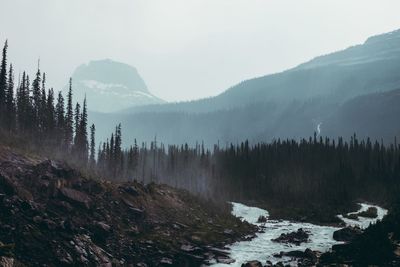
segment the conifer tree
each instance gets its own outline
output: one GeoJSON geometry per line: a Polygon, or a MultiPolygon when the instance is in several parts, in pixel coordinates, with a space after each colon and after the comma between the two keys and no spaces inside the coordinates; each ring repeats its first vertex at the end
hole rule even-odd
{"type": "Polygon", "coordinates": [[[15,130],[16,114],[14,98],[14,77],[12,64],[10,64],[8,79],[7,89],[5,93],[5,106],[6,114],[6,126],[8,131],[12,131],[15,130]]]}
{"type": "Polygon", "coordinates": [[[65,121],[64,132],[65,130],[64,142],[66,149],[69,150],[71,149],[73,138],[73,116],[72,97],[72,78],[70,78],[69,83],[69,89],[67,97],[67,107],[65,121]]]}
{"type": "Polygon", "coordinates": [[[58,95],[55,113],[56,131],[56,141],[57,145],[62,145],[64,141],[65,133],[65,114],[64,99],[61,92],[59,92],[58,95]]]}
{"type": "Polygon", "coordinates": [[[23,72],[22,79],[22,80],[17,89],[16,108],[17,106],[17,128],[20,133],[23,133],[24,131],[23,123],[24,105],[24,96],[25,76],[25,72],[23,72]]]}
{"type": "Polygon", "coordinates": [[[47,122],[48,113],[47,108],[48,108],[47,104],[47,100],[45,84],[46,79],[45,74],[43,71],[42,78],[42,82],[40,98],[39,111],[38,115],[41,134],[44,135],[48,133],[48,127],[47,122]]]}
{"type": "Polygon", "coordinates": [[[79,150],[79,143],[80,127],[80,105],[77,101],[75,108],[74,119],[74,127],[75,131],[74,142],[74,151],[77,153],[79,150]]]}
{"type": "MultiPolygon", "coordinates": [[[[41,73],[38,65],[37,73],[36,71],[36,76],[32,83],[32,105],[33,111],[32,116],[33,122],[32,120],[33,127],[32,129],[35,133],[36,134],[40,132],[41,131],[40,118],[39,118],[41,110],[41,73]]],[[[37,135],[35,139],[39,137],[37,135]]]]}
{"type": "MultiPolygon", "coordinates": [[[[73,111],[72,102],[72,79],[70,79],[67,100],[66,111],[64,104],[64,99],[61,92],[59,92],[56,105],[54,105],[54,92],[52,88],[46,91],[46,74],[41,72],[39,65],[31,85],[28,75],[24,71],[16,89],[16,93],[14,96],[14,73],[12,63],[7,71],[7,53],[8,45],[6,40],[4,45],[0,69],[0,126],[3,133],[12,133],[19,138],[23,138],[28,146],[33,144],[32,148],[41,150],[52,153],[62,151],[68,160],[75,160],[86,167],[90,158],[90,166],[95,167],[95,127],[93,123],[90,128],[90,145],[88,139],[87,126],[88,120],[86,96],[83,103],[82,112],[80,104],[77,102],[75,114],[73,111]],[[70,154],[73,147],[77,153],[70,154]]],[[[101,158],[103,162],[111,166],[111,162],[115,161],[115,150],[121,151],[120,144],[120,127],[118,127],[113,138],[111,148],[108,142],[102,151],[101,158]],[[105,162],[106,156],[108,162],[105,162]]]]}
{"type": "Polygon", "coordinates": [[[52,87],[48,92],[46,101],[45,106],[46,104],[46,112],[45,116],[47,133],[48,138],[50,138],[52,142],[55,138],[55,118],[56,114],[54,106],[54,92],[52,87]]]}
{"type": "Polygon", "coordinates": [[[107,157],[109,161],[109,165],[110,163],[113,167],[115,162],[115,160],[114,162],[115,158],[115,155],[114,151],[115,153],[114,137],[114,133],[112,133],[111,136],[110,141],[110,145],[109,152],[107,157]]]}
{"type": "Polygon", "coordinates": [[[86,96],[84,99],[81,117],[79,128],[79,147],[80,155],[81,159],[85,166],[87,164],[88,156],[88,148],[89,148],[88,144],[87,125],[87,107],[86,96]]]}
{"type": "Polygon", "coordinates": [[[6,40],[3,48],[2,55],[2,59],[0,69],[0,126],[3,126],[3,124],[5,116],[5,95],[7,87],[7,57],[8,41],[6,40]]]}
{"type": "Polygon", "coordinates": [[[115,139],[114,158],[115,172],[115,176],[119,175],[121,171],[123,168],[122,146],[122,139],[121,128],[121,124],[119,124],[116,128],[115,135],[115,139]]]}
{"type": "Polygon", "coordinates": [[[95,164],[95,126],[93,123],[90,128],[90,153],[89,164],[91,168],[94,168],[95,164]]]}

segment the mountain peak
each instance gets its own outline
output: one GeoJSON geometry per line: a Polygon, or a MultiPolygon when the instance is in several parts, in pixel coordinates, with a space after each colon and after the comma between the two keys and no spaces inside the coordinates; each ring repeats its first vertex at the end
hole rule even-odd
{"type": "Polygon", "coordinates": [[[137,91],[148,93],[148,88],[136,69],[136,68],[127,64],[119,62],[109,59],[104,59],[102,60],[93,60],[86,64],[83,64],[78,67],[73,74],[73,78],[77,80],[93,80],[104,83],[122,84],[137,91]]]}
{"type": "Polygon", "coordinates": [[[74,72],[72,76],[75,96],[81,101],[86,94],[89,101],[89,109],[94,111],[105,112],[112,112],[135,106],[160,103],[165,102],[151,94],[142,78],[139,74],[135,67],[109,59],[104,59],[100,60],[93,60],[88,63],[80,65],[74,72]]]}

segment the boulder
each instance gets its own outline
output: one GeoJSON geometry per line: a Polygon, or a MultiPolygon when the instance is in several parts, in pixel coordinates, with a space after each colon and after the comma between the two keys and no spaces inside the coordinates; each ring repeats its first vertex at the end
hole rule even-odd
{"type": "Polygon", "coordinates": [[[220,256],[225,257],[225,258],[229,256],[229,252],[226,250],[214,247],[210,247],[210,246],[206,248],[214,254],[220,256]]]}
{"type": "Polygon", "coordinates": [[[230,229],[225,229],[223,233],[226,235],[233,235],[234,233],[234,231],[230,229]]]}
{"type": "Polygon", "coordinates": [[[0,257],[0,266],[5,267],[14,267],[14,260],[15,262],[14,258],[8,257],[0,257]]]}
{"type": "Polygon", "coordinates": [[[5,175],[2,175],[1,171],[0,174],[0,188],[2,188],[3,192],[7,195],[13,195],[15,194],[17,190],[16,189],[17,185],[15,185],[12,179],[5,175]]]}
{"type": "Polygon", "coordinates": [[[65,164],[51,160],[45,160],[34,166],[34,171],[36,175],[42,176],[42,178],[46,179],[54,177],[54,176],[59,177],[67,178],[68,179],[72,177],[77,177],[79,176],[77,172],[65,164]]]}
{"type": "Polygon", "coordinates": [[[132,207],[128,209],[137,217],[142,218],[144,215],[145,210],[144,209],[134,208],[132,207]]]}
{"type": "Polygon", "coordinates": [[[159,263],[160,263],[161,266],[172,266],[173,264],[173,263],[172,259],[164,257],[164,258],[161,259],[159,263]]]}
{"type": "Polygon", "coordinates": [[[228,264],[230,264],[235,262],[235,260],[229,257],[225,256],[220,256],[216,258],[217,263],[228,264]]]}
{"type": "Polygon", "coordinates": [[[317,261],[317,253],[308,248],[304,251],[297,250],[293,251],[285,252],[281,252],[281,254],[279,255],[284,256],[291,257],[299,259],[298,261],[298,265],[301,266],[314,266],[317,261]]]}
{"type": "Polygon", "coordinates": [[[185,244],[181,245],[180,249],[183,251],[188,252],[192,252],[197,250],[200,248],[191,245],[189,244],[185,244]]]}
{"type": "Polygon", "coordinates": [[[75,203],[82,205],[88,209],[90,209],[91,203],[91,198],[85,193],[78,191],[74,189],[68,188],[61,188],[60,191],[61,195],[69,201],[75,203]]]}
{"type": "Polygon", "coordinates": [[[295,251],[283,252],[282,255],[285,256],[297,258],[305,258],[306,256],[305,252],[303,251],[297,250],[293,250],[295,251]]]}
{"type": "Polygon", "coordinates": [[[241,265],[241,267],[263,267],[261,263],[261,262],[254,260],[256,261],[250,261],[241,265]]]}
{"type": "Polygon", "coordinates": [[[358,220],[358,214],[356,213],[351,213],[347,214],[344,214],[343,217],[349,219],[354,220],[358,220]]]}
{"type": "Polygon", "coordinates": [[[282,243],[291,243],[297,245],[299,245],[304,242],[308,242],[309,234],[301,228],[299,228],[296,232],[286,233],[281,234],[278,238],[274,239],[272,239],[272,241],[282,243]]]}
{"type": "Polygon", "coordinates": [[[358,236],[362,234],[362,230],[360,228],[356,227],[348,227],[341,229],[334,232],[333,235],[334,240],[339,241],[344,241],[348,242],[353,240],[358,236]]]}
{"type": "Polygon", "coordinates": [[[79,235],[74,237],[73,242],[75,253],[78,257],[77,258],[80,263],[85,266],[99,266],[112,267],[112,262],[113,256],[100,247],[95,244],[88,235],[79,235]]]}
{"type": "Polygon", "coordinates": [[[127,193],[133,196],[137,196],[139,195],[139,191],[133,186],[125,186],[121,188],[127,193]]]}
{"type": "Polygon", "coordinates": [[[317,262],[318,257],[321,253],[318,251],[312,251],[311,249],[307,248],[305,251],[305,253],[306,257],[312,261],[313,263],[317,262]]]}
{"type": "Polygon", "coordinates": [[[267,222],[267,218],[266,217],[261,215],[261,217],[260,215],[257,221],[259,223],[266,223],[267,222]]]}
{"type": "Polygon", "coordinates": [[[377,208],[375,207],[369,207],[367,210],[362,212],[358,213],[358,216],[362,217],[371,218],[377,218],[378,214],[377,212],[377,208]]]}

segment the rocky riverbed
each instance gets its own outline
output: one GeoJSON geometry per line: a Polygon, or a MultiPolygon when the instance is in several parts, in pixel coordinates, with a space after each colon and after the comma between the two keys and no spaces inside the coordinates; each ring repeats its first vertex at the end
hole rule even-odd
{"type": "MultiPolygon", "coordinates": [[[[285,220],[268,220],[268,211],[255,207],[251,207],[238,203],[233,203],[232,214],[243,220],[255,225],[260,228],[254,239],[250,241],[243,241],[232,244],[228,248],[229,254],[233,262],[229,264],[217,262],[212,266],[218,267],[227,266],[241,266],[246,263],[252,261],[256,264],[255,260],[264,265],[282,264],[291,266],[306,265],[311,265],[315,264],[321,252],[325,252],[331,249],[333,245],[340,244],[346,241],[342,238],[352,238],[351,234],[355,234],[365,228],[370,224],[382,219],[387,214],[387,210],[377,206],[363,203],[360,203],[360,209],[352,214],[360,214],[356,217],[351,218],[346,218],[342,215],[338,215],[344,222],[347,227],[357,227],[355,228],[346,228],[345,232],[340,232],[342,228],[331,226],[324,226],[307,223],[292,222],[285,220]],[[376,209],[377,213],[375,218],[361,216],[370,208],[376,209]],[[334,234],[340,237],[342,241],[334,240],[334,234]]],[[[256,265],[247,265],[250,266],[258,266],[256,265]]]]}

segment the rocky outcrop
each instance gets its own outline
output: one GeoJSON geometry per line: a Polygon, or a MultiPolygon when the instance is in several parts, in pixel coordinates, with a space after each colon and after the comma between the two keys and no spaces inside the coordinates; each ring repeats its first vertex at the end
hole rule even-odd
{"type": "MultiPolygon", "coordinates": [[[[318,259],[321,253],[317,251],[313,251],[313,250],[307,248],[307,249],[303,251],[297,250],[287,252],[283,252],[283,251],[273,256],[277,258],[288,257],[289,257],[293,259],[297,262],[297,266],[314,266],[318,263],[318,259]]],[[[271,263],[266,265],[268,266],[278,266],[278,264],[274,265],[271,263]]]]}
{"type": "Polygon", "coordinates": [[[87,194],[74,189],[68,188],[62,188],[60,191],[61,195],[67,199],[69,201],[74,202],[83,206],[88,209],[90,209],[91,201],[90,197],[87,194]]]}
{"type": "Polygon", "coordinates": [[[360,212],[344,214],[343,217],[354,220],[358,220],[359,218],[357,217],[373,218],[377,218],[378,214],[378,211],[376,207],[369,207],[367,210],[360,212]]]}
{"type": "Polygon", "coordinates": [[[375,207],[370,207],[365,211],[361,211],[363,212],[358,213],[358,216],[362,217],[371,218],[377,218],[378,214],[377,208],[375,207]]]}
{"type": "Polygon", "coordinates": [[[259,223],[266,223],[267,222],[267,218],[266,217],[261,215],[261,217],[260,215],[257,221],[259,223]]]}
{"type": "Polygon", "coordinates": [[[296,245],[300,245],[301,243],[308,242],[309,234],[301,228],[300,227],[297,231],[289,233],[285,233],[281,234],[278,238],[274,239],[272,239],[272,241],[282,243],[291,243],[296,245]]]}
{"type": "Polygon", "coordinates": [[[354,240],[356,237],[362,234],[362,230],[358,227],[347,227],[338,230],[333,233],[333,239],[335,239],[337,241],[346,241],[346,242],[354,240]]]}
{"type": "Polygon", "coordinates": [[[199,266],[206,261],[220,257],[230,258],[222,248],[225,244],[233,242],[256,231],[255,227],[241,221],[229,214],[229,207],[216,207],[209,208],[201,201],[185,191],[173,189],[163,185],[144,185],[136,182],[124,183],[114,183],[86,178],[77,171],[60,162],[37,157],[28,157],[15,153],[11,149],[0,146],[0,266],[13,266],[17,263],[21,266],[199,266]]]}
{"type": "Polygon", "coordinates": [[[242,264],[241,267],[263,267],[261,263],[262,262],[256,261],[249,261],[249,262],[242,264]]]}

